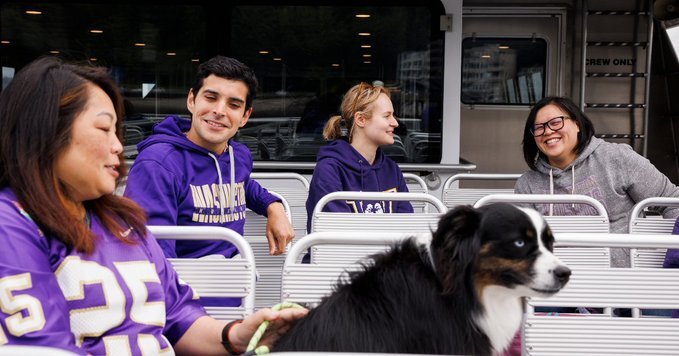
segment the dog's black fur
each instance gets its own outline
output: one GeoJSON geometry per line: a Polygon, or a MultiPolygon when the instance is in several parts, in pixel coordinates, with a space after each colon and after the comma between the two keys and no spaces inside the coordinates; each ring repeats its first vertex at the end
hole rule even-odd
{"type": "MultiPolygon", "coordinates": [[[[546,224],[540,229],[525,212],[507,204],[496,204],[476,210],[470,207],[456,208],[441,218],[429,248],[410,238],[392,248],[389,252],[372,256],[373,264],[365,267],[363,271],[351,273],[349,283],[339,283],[334,293],[327,297],[303,319],[281,338],[275,347],[274,351],[327,351],[440,354],[490,354],[494,351],[500,351],[508,345],[494,345],[477,318],[485,313],[482,295],[488,285],[498,285],[513,291],[515,287],[533,284],[535,262],[545,250],[538,247],[543,245],[551,251],[553,238],[546,224]],[[519,240],[525,242],[521,248],[515,246],[519,240]]],[[[555,266],[555,283],[535,295],[549,295],[559,290],[567,282],[570,272],[564,265],[555,266]]],[[[510,340],[519,327],[518,322],[507,332],[510,340]]],[[[517,308],[521,307],[519,294],[517,308]]]]}

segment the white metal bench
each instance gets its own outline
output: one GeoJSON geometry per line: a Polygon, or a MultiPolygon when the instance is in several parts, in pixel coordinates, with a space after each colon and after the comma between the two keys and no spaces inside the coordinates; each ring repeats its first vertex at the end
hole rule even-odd
{"type": "Polygon", "coordinates": [[[272,190],[284,197],[290,208],[290,213],[297,238],[306,235],[307,221],[306,201],[308,196],[309,186],[308,180],[301,175],[296,173],[278,172],[269,173],[253,172],[250,177],[255,180],[262,186],[269,190],[272,190]]]}
{"type": "MultiPolygon", "coordinates": [[[[619,318],[598,314],[585,314],[550,316],[535,314],[533,308],[539,306],[577,306],[657,309],[679,309],[679,269],[635,268],[592,268],[575,266],[570,281],[562,291],[550,298],[528,298],[527,303],[527,314],[522,328],[523,350],[524,355],[677,355],[679,348],[679,319],[659,318],[619,318]]],[[[600,247],[612,247],[679,248],[679,239],[673,236],[651,235],[561,233],[556,235],[556,246],[600,247]]]]}
{"type": "MultiPolygon", "coordinates": [[[[429,192],[427,185],[423,178],[418,175],[411,173],[403,173],[403,176],[406,182],[409,192],[414,193],[421,193],[428,194],[429,192]]],[[[420,213],[428,213],[429,205],[421,201],[411,202],[415,212],[420,213]]]]}
{"type": "MultiPolygon", "coordinates": [[[[440,217],[447,210],[443,203],[431,195],[420,193],[351,192],[333,192],[320,199],[316,206],[312,215],[311,232],[332,231],[359,231],[365,237],[376,232],[421,233],[427,233],[436,230],[440,217]],[[376,200],[421,202],[435,206],[437,213],[417,213],[369,214],[326,212],[322,211],[326,204],[335,200],[376,200]]],[[[383,250],[375,246],[371,247],[342,245],[337,246],[329,245],[322,245],[311,249],[311,264],[345,263],[356,260],[355,256],[361,256],[383,250]]]]}
{"type": "Polygon", "coordinates": [[[458,188],[458,182],[465,180],[496,181],[516,181],[522,174],[491,174],[469,173],[460,173],[452,176],[445,181],[443,186],[442,201],[449,208],[453,208],[459,205],[473,205],[482,197],[492,194],[514,194],[514,188],[458,188]]]}
{"type": "MultiPolygon", "coordinates": [[[[259,309],[272,306],[278,303],[280,292],[280,275],[285,258],[285,254],[275,256],[269,255],[269,245],[266,235],[267,218],[247,209],[246,212],[246,220],[244,228],[244,237],[248,242],[252,248],[255,257],[258,279],[256,285],[256,290],[255,309],[259,309]]],[[[268,192],[281,199],[288,218],[294,224],[294,220],[291,216],[291,208],[288,203],[286,198],[281,195],[277,192],[270,190],[268,192]]]]}
{"type": "MultiPolygon", "coordinates": [[[[581,215],[571,216],[543,216],[554,233],[572,232],[593,233],[608,233],[610,228],[608,216],[604,206],[596,199],[583,195],[564,195],[560,194],[554,195],[532,194],[494,194],[481,198],[474,206],[479,207],[492,203],[503,202],[515,204],[546,204],[569,203],[589,205],[596,210],[597,215],[585,216],[581,215]]],[[[590,267],[597,266],[610,266],[610,251],[609,247],[585,248],[577,248],[555,249],[555,254],[570,266],[586,266],[590,267]]]]}
{"type": "Polygon", "coordinates": [[[219,227],[195,226],[148,226],[149,231],[158,239],[185,240],[222,240],[233,244],[239,250],[240,258],[226,259],[222,257],[184,258],[172,258],[168,259],[182,280],[192,287],[195,292],[201,297],[234,298],[241,298],[242,302],[240,307],[228,307],[212,306],[204,308],[212,317],[222,320],[233,320],[244,317],[253,313],[255,300],[255,258],[248,242],[239,234],[230,229],[219,227]]]}
{"type": "MultiPolygon", "coordinates": [[[[630,218],[629,229],[629,234],[669,234],[672,232],[674,225],[676,219],[666,219],[661,216],[645,217],[644,212],[645,209],[652,206],[671,207],[679,207],[679,198],[658,198],[646,198],[635,205],[630,218]]],[[[666,249],[634,249],[630,250],[631,267],[645,267],[649,268],[658,267],[662,267],[666,252],[666,249]]]]}

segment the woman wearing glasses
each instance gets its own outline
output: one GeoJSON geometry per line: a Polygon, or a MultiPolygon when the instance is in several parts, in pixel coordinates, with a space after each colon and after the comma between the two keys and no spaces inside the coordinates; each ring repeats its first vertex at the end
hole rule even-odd
{"type": "MultiPolygon", "coordinates": [[[[316,167],[314,171],[306,204],[308,217],[307,230],[310,230],[311,216],[318,201],[326,194],[337,191],[402,192],[408,192],[403,175],[397,164],[383,153],[379,146],[394,144],[394,130],[398,125],[388,90],[382,86],[376,86],[366,83],[360,83],[351,88],[344,96],[341,106],[341,115],[332,117],[325,126],[323,133],[324,138],[333,141],[319,150],[316,167]]],[[[409,202],[401,201],[349,201],[345,202],[334,201],[325,206],[324,211],[364,213],[413,213],[413,208],[409,202]]]]}
{"type": "MultiPolygon", "coordinates": [[[[633,206],[638,202],[648,197],[679,197],[679,188],[673,184],[645,158],[636,153],[629,145],[610,143],[594,137],[595,131],[591,121],[570,99],[559,97],[548,97],[541,100],[532,108],[525,125],[523,141],[523,152],[525,160],[531,170],[522,175],[515,186],[515,192],[521,194],[580,194],[595,198],[605,206],[609,216],[611,233],[628,233],[628,223],[633,206]]],[[[534,206],[545,215],[595,215],[594,209],[588,206],[567,204],[534,206]]],[[[613,251],[613,265],[627,266],[628,257],[621,251],[613,251]]],[[[676,217],[679,213],[678,209],[668,209],[662,213],[667,217],[676,217]]]]}

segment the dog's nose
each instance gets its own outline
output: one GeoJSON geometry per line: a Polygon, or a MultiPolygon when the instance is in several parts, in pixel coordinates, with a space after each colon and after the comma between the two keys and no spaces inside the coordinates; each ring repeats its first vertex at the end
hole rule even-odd
{"type": "Polygon", "coordinates": [[[564,283],[568,282],[569,278],[571,274],[571,270],[568,267],[564,266],[559,266],[553,270],[553,273],[556,278],[559,282],[564,283]]]}

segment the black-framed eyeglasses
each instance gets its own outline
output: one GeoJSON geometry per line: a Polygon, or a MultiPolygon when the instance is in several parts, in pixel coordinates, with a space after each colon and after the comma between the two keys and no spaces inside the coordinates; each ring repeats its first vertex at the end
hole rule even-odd
{"type": "Polygon", "coordinates": [[[553,131],[558,131],[564,127],[564,120],[569,119],[571,117],[563,116],[557,116],[544,123],[534,125],[530,130],[531,134],[536,137],[541,136],[545,134],[546,127],[549,127],[553,131]]]}

